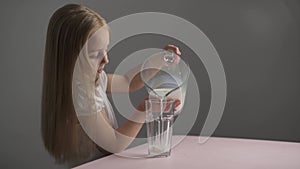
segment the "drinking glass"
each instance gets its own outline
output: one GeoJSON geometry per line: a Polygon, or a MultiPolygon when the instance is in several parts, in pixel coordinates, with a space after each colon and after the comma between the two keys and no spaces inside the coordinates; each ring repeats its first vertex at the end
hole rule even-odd
{"type": "Polygon", "coordinates": [[[149,99],[149,100],[144,101],[146,102],[146,123],[147,129],[148,151],[148,156],[151,157],[166,157],[170,156],[171,151],[172,135],[174,116],[174,100],[149,99]]]}

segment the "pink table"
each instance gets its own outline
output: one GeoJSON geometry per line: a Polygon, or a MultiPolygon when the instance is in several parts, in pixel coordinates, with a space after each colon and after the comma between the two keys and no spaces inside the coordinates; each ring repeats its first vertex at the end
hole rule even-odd
{"type": "Polygon", "coordinates": [[[144,158],[136,159],[120,157],[113,155],[76,167],[76,169],[97,169],[101,168],[112,169],[157,169],[161,168],[180,169],[261,169],[300,169],[300,143],[283,142],[275,141],[269,141],[245,139],[219,138],[215,137],[211,137],[205,144],[198,144],[198,137],[194,136],[187,136],[180,144],[172,149],[171,156],[166,158],[144,158]]]}

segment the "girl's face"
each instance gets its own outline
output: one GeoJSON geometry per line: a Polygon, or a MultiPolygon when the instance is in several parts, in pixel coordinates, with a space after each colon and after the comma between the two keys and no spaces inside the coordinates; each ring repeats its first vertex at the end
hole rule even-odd
{"type": "Polygon", "coordinates": [[[97,72],[100,73],[101,73],[105,66],[105,65],[109,63],[107,52],[107,50],[109,42],[109,32],[106,28],[102,28],[96,32],[89,40],[88,45],[89,57],[93,60],[94,60],[97,67],[98,67],[97,72]]]}

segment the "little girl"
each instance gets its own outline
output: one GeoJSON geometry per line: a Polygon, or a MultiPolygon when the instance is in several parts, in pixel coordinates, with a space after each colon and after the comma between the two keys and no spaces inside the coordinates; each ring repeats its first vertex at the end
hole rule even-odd
{"type": "MultiPolygon", "coordinates": [[[[124,75],[106,74],[103,70],[105,65],[109,63],[107,52],[106,52],[109,41],[109,34],[108,27],[104,19],[100,15],[83,5],[71,4],[62,7],[53,14],[48,25],[47,36],[45,50],[43,80],[42,103],[42,136],[45,147],[58,163],[65,163],[71,167],[108,155],[108,154],[121,151],[126,148],[139,132],[145,119],[145,110],[144,99],[136,106],[137,111],[133,112],[130,120],[125,121],[121,126],[118,126],[112,109],[105,92],[120,92],[135,91],[144,86],[139,73],[134,74],[130,71],[124,75]],[[111,85],[112,79],[119,85],[111,85]],[[93,131],[93,133],[87,133],[84,131],[93,131]]],[[[176,46],[168,45],[164,49],[169,50],[173,50],[176,54],[181,55],[179,50],[176,46]]],[[[181,102],[177,101],[174,106],[178,106],[181,102]]]]}

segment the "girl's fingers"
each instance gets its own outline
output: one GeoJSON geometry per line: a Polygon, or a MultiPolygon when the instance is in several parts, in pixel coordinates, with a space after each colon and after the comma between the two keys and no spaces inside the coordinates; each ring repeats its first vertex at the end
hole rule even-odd
{"type": "MultiPolygon", "coordinates": [[[[181,101],[178,99],[177,98],[174,102],[174,111],[177,111],[177,107],[181,104],[181,101]]],[[[171,104],[167,104],[164,110],[167,111],[169,111],[171,107],[171,104]]]]}
{"type": "Polygon", "coordinates": [[[175,101],[174,105],[175,109],[174,107],[174,112],[176,112],[178,107],[181,103],[182,102],[178,99],[176,100],[175,101]]]}
{"type": "Polygon", "coordinates": [[[178,99],[176,99],[174,103],[174,107],[176,108],[177,107],[181,104],[181,101],[178,99]]]}
{"type": "Polygon", "coordinates": [[[171,50],[178,55],[181,55],[181,52],[177,46],[173,45],[169,45],[171,44],[168,45],[163,48],[166,50],[171,50]]]}
{"type": "Polygon", "coordinates": [[[168,106],[167,104],[164,110],[165,111],[170,111],[168,110],[172,107],[171,106],[169,103],[168,106]]]}
{"type": "Polygon", "coordinates": [[[180,57],[181,53],[178,47],[173,45],[168,45],[163,49],[167,50],[171,50],[175,53],[174,56],[175,59],[174,64],[178,64],[180,62],[181,58],[180,57]]]}

